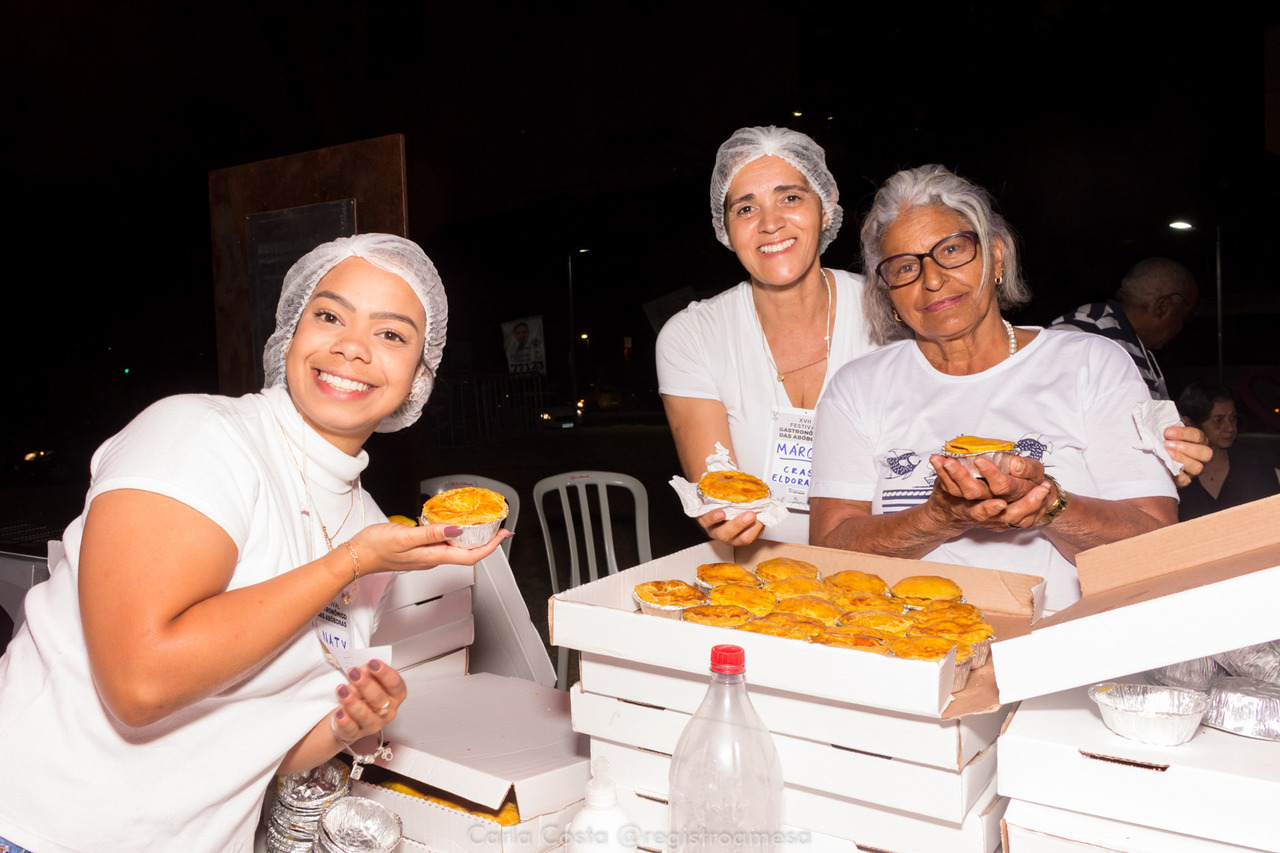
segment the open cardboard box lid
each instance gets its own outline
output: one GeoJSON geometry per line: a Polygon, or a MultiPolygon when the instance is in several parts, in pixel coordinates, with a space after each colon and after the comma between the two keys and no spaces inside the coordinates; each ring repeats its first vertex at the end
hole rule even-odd
{"type": "Polygon", "coordinates": [[[581,798],[590,775],[587,738],[572,731],[568,693],[527,681],[484,673],[432,681],[415,689],[413,669],[403,675],[410,688],[408,697],[384,732],[394,757],[376,759],[378,765],[494,809],[501,806],[509,791],[514,789],[522,819],[560,811],[581,798]]]}
{"type": "Polygon", "coordinates": [[[552,644],[691,673],[706,673],[710,645],[732,641],[748,650],[748,683],[871,707],[944,718],[991,711],[1006,703],[1274,639],[1280,634],[1275,602],[1280,601],[1280,500],[1277,496],[1078,554],[1084,597],[1073,606],[1040,620],[1044,584],[1039,578],[1007,572],[761,541],[736,549],[718,542],[705,543],[557,595],[550,602],[552,644]],[[642,615],[630,596],[637,582],[673,578],[693,581],[698,564],[732,560],[748,566],[779,554],[805,559],[829,572],[852,568],[879,574],[891,583],[913,574],[938,574],[956,579],[968,600],[986,611],[999,639],[992,644],[993,665],[974,671],[964,691],[950,695],[951,658],[939,665],[887,658],[642,615]]]}
{"type": "Polygon", "coordinates": [[[1280,638],[1276,606],[1280,599],[1280,495],[1079,553],[1077,561],[1083,595],[1079,602],[1038,622],[1030,632],[991,645],[1001,702],[1010,702],[1280,638]]]}

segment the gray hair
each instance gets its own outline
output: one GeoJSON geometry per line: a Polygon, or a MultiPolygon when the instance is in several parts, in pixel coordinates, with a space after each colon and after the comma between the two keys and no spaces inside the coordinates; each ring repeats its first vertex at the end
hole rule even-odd
{"type": "Polygon", "coordinates": [[[888,228],[902,216],[917,208],[934,206],[948,208],[963,218],[977,234],[981,252],[984,281],[992,259],[992,249],[997,238],[1003,245],[1003,283],[997,290],[998,306],[1005,310],[1026,304],[1031,298],[1030,291],[1021,275],[1015,236],[1010,226],[995,209],[992,197],[986,190],[936,164],[931,164],[899,172],[887,180],[877,193],[861,229],[863,265],[866,282],[863,293],[863,308],[873,342],[882,344],[913,336],[910,328],[894,319],[894,309],[887,290],[877,278],[876,268],[883,259],[882,244],[888,228]]]}
{"type": "Polygon", "coordinates": [[[1196,282],[1190,270],[1181,263],[1165,257],[1152,257],[1139,262],[1126,274],[1116,294],[1117,302],[1138,306],[1147,304],[1171,293],[1178,293],[1189,300],[1196,289],[1196,282]]]}

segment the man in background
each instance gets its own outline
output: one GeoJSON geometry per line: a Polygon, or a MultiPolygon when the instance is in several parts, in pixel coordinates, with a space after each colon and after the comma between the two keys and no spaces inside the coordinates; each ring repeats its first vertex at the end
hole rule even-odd
{"type": "Polygon", "coordinates": [[[1170,396],[1164,377],[1152,352],[1161,348],[1180,332],[1195,304],[1198,292],[1196,283],[1190,271],[1180,263],[1164,257],[1152,257],[1139,262],[1125,276],[1114,299],[1084,305],[1054,320],[1050,325],[1055,328],[1075,328],[1104,336],[1120,343],[1134,360],[1154,399],[1169,400],[1170,396]]]}

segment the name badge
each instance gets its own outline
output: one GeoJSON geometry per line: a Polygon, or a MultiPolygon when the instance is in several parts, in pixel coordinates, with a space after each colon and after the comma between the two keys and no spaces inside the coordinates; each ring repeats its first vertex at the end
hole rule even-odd
{"type": "Polygon", "coordinates": [[[787,407],[776,410],[772,421],[769,442],[765,457],[765,479],[774,497],[788,507],[807,511],[813,446],[814,410],[787,407]]]}

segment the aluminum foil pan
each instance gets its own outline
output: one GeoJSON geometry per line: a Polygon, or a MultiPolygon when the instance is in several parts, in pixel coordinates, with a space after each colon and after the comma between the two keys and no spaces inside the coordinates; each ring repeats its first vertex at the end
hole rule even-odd
{"type": "Polygon", "coordinates": [[[365,798],[349,796],[334,803],[325,812],[321,819],[315,847],[316,853],[391,853],[400,843],[402,836],[402,822],[397,814],[381,804],[365,798]]]}
{"type": "Polygon", "coordinates": [[[1280,686],[1280,640],[1238,649],[1215,656],[1215,658],[1232,676],[1245,677],[1258,681],[1280,686]]]}
{"type": "Polygon", "coordinates": [[[1143,743],[1164,746],[1175,746],[1189,741],[1198,729],[1209,703],[1205,693],[1182,688],[1151,685],[1119,684],[1104,681],[1089,688],[1089,696],[1098,705],[1107,728],[1119,735],[1143,743]]]}
{"type": "Polygon", "coordinates": [[[322,813],[333,803],[349,793],[349,771],[345,764],[335,759],[303,773],[277,776],[276,796],[269,815],[266,840],[268,853],[310,853],[322,813]]]}
{"type": "Polygon", "coordinates": [[[1203,657],[1149,670],[1144,675],[1148,682],[1156,685],[1187,688],[1204,692],[1208,690],[1213,679],[1223,674],[1223,671],[1213,657],[1203,657]]]}
{"type": "Polygon", "coordinates": [[[988,451],[976,453],[955,453],[944,451],[938,451],[938,455],[954,459],[969,471],[975,478],[982,479],[983,477],[975,463],[978,458],[984,458],[991,462],[998,469],[1002,472],[1007,473],[1009,469],[1009,458],[1016,455],[1016,451],[988,451]]]}
{"type": "Polygon", "coordinates": [[[1260,739],[1280,741],[1280,686],[1244,678],[1224,676],[1217,679],[1210,688],[1209,707],[1204,720],[1205,725],[1232,733],[1260,739]]]}

